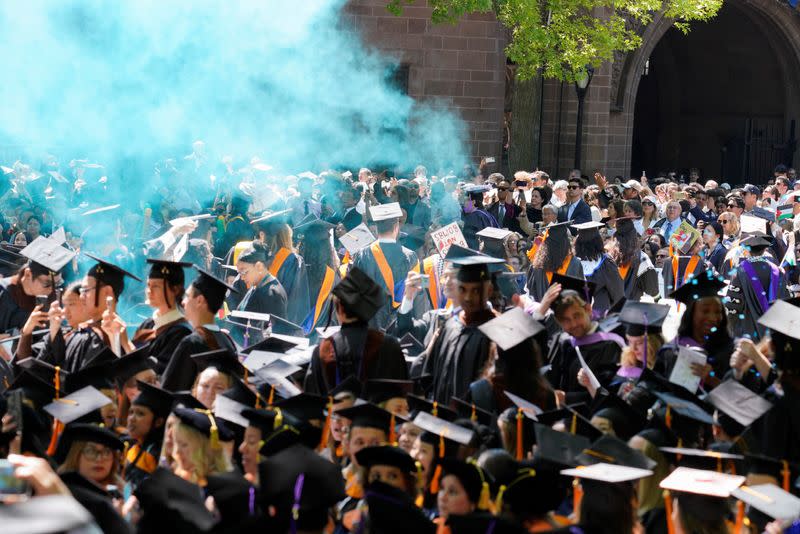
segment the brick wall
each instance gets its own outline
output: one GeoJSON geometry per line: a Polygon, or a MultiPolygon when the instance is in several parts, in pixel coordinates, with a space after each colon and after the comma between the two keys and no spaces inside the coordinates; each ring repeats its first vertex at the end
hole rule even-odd
{"type": "Polygon", "coordinates": [[[499,161],[503,136],[503,117],[505,82],[504,30],[491,14],[474,14],[455,25],[446,24],[436,25],[431,22],[431,10],[423,0],[418,0],[415,5],[405,7],[402,16],[394,16],[386,10],[387,0],[349,0],[344,9],[342,23],[358,32],[368,44],[390,53],[409,66],[409,95],[421,101],[430,101],[457,111],[469,126],[469,153],[477,160],[482,156],[494,156],[499,161]]]}

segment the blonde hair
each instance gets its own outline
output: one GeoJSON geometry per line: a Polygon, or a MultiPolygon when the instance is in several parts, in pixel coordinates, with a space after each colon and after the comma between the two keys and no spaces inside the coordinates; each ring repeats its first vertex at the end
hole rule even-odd
{"type": "MultiPolygon", "coordinates": [[[[193,467],[191,474],[192,482],[196,483],[206,479],[208,475],[215,474],[224,473],[232,470],[232,466],[222,447],[216,449],[212,448],[210,438],[192,427],[181,422],[175,427],[174,434],[176,442],[179,435],[191,444],[192,451],[190,457],[193,467]]],[[[173,450],[173,457],[175,457],[175,447],[173,450]]]]}
{"type": "MultiPolygon", "coordinates": [[[[108,448],[107,446],[99,443],[88,441],[74,441],[64,461],[57,469],[57,473],[75,472],[79,472],[79,461],[83,449],[89,442],[99,446],[108,448]]],[[[121,488],[126,484],[119,475],[120,469],[120,453],[112,449],[112,465],[108,476],[98,484],[101,485],[107,485],[112,484],[121,488]]]]}
{"type": "MultiPolygon", "coordinates": [[[[659,333],[651,333],[647,335],[647,351],[648,359],[647,364],[648,368],[652,370],[656,362],[656,355],[658,351],[665,343],[663,336],[659,333]]],[[[622,366],[634,367],[638,367],[639,363],[634,351],[630,346],[626,346],[622,351],[620,358],[620,362],[622,366]]]]}

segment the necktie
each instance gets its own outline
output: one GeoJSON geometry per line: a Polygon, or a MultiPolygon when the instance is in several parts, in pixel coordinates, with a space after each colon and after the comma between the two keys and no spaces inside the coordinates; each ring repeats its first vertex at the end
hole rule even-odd
{"type": "Polygon", "coordinates": [[[309,202],[310,201],[306,200],[304,202],[304,214],[307,215],[309,214],[309,202]]]}
{"type": "Polygon", "coordinates": [[[668,222],[665,234],[665,236],[668,240],[671,235],[672,231],[672,222],[668,222]]]}

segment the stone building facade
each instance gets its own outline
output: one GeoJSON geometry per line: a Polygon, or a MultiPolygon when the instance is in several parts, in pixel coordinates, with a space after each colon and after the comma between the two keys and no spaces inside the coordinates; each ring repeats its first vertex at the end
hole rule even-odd
{"type": "MultiPolygon", "coordinates": [[[[639,177],[644,170],[650,175],[660,170],[699,167],[705,177],[721,177],[731,182],[764,181],[766,172],[777,162],[791,163],[796,150],[792,125],[800,113],[800,13],[779,0],[727,0],[718,17],[708,23],[697,23],[686,37],[673,28],[670,20],[659,17],[641,31],[643,46],[629,54],[619,54],[596,70],[586,96],[583,120],[581,168],[587,175],[598,169],[610,176],[639,177]]],[[[386,0],[348,0],[342,20],[357,30],[371,45],[395,55],[408,69],[409,95],[457,110],[468,125],[471,154],[477,159],[484,155],[499,158],[502,152],[507,66],[503,51],[508,35],[492,15],[472,14],[456,25],[435,25],[430,21],[431,11],[423,0],[404,8],[403,16],[395,17],[386,10],[386,0]]],[[[577,95],[573,84],[545,80],[542,93],[541,142],[539,167],[561,178],[573,167],[576,135],[577,95]]]]}

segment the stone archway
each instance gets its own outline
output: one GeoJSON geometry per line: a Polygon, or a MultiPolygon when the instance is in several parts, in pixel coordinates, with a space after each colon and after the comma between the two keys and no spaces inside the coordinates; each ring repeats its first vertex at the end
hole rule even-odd
{"type": "MultiPolygon", "coordinates": [[[[613,74],[609,128],[610,133],[627,141],[609,147],[609,163],[621,174],[638,176],[642,169],[631,168],[634,150],[638,151],[636,164],[642,166],[642,136],[638,131],[634,147],[634,133],[637,110],[642,114],[642,106],[636,106],[641,87],[644,91],[649,80],[644,80],[641,75],[646,63],[654,53],[661,58],[660,69],[671,69],[673,74],[665,76],[659,82],[659,89],[664,101],[659,103],[659,115],[668,119],[675,113],[681,113],[681,103],[675,101],[676,95],[685,93],[691,81],[680,76],[682,63],[702,64],[706,60],[712,66],[735,60],[735,50],[738,36],[717,32],[717,38],[729,38],[728,47],[713,57],[710,50],[688,51],[701,56],[707,52],[705,60],[693,56],[691,61],[681,61],[681,54],[662,53],[657,48],[680,42],[681,35],[677,35],[669,20],[658,17],[643,31],[643,43],[641,47],[616,64],[613,74]]],[[[770,72],[764,65],[774,63],[774,72],[780,72],[779,80],[765,80],[764,84],[771,84],[765,94],[772,92],[770,104],[779,103],[780,111],[770,110],[771,115],[782,115],[774,120],[788,125],[790,118],[800,118],[800,14],[788,7],[772,0],[729,0],[718,18],[708,23],[695,25],[691,34],[700,34],[716,25],[735,24],[745,17],[749,33],[756,32],[759,37],[752,45],[763,48],[760,53],[764,60],[755,65],[734,64],[732,86],[725,87],[726,80],[721,80],[715,91],[733,91],[742,80],[748,81],[748,71],[770,72]]],[[[674,139],[682,133],[673,128],[664,128],[666,137],[673,136],[672,140],[657,139],[657,147],[648,147],[651,152],[659,152],[656,162],[670,160],[676,145],[698,142],[687,139],[674,139]]],[[[707,176],[720,175],[720,155],[716,154],[715,158],[708,158],[705,163],[707,176]]],[[[698,163],[675,161],[670,165],[689,165],[698,163]]],[[[662,128],[664,124],[657,124],[654,128],[662,128]]],[[[732,107],[743,107],[734,103],[732,107]]]]}

